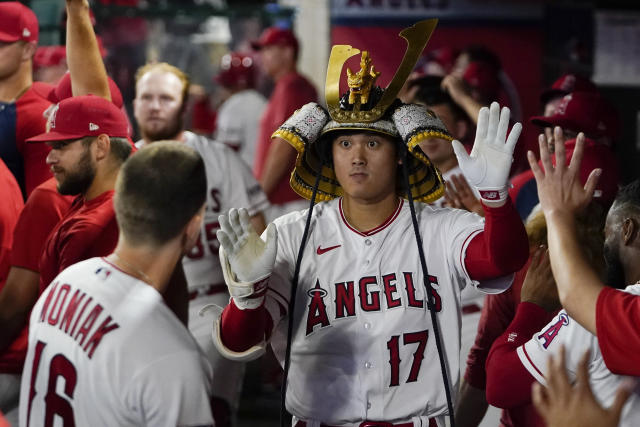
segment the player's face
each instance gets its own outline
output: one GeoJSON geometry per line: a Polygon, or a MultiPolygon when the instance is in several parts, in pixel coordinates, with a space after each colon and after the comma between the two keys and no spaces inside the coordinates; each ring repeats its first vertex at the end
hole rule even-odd
{"type": "Polygon", "coordinates": [[[332,146],[333,163],[337,179],[344,191],[344,196],[353,199],[368,203],[381,201],[388,197],[396,192],[396,172],[398,165],[395,142],[389,137],[374,133],[359,133],[339,136],[334,139],[332,146]]]}
{"type": "Polygon", "coordinates": [[[604,233],[605,231],[605,238],[603,254],[605,259],[606,277],[606,283],[610,286],[621,288],[625,286],[625,280],[624,269],[620,257],[620,221],[615,209],[616,207],[614,203],[606,219],[604,233]]]}
{"type": "Polygon", "coordinates": [[[23,60],[25,43],[20,41],[14,42],[0,42],[0,81],[10,77],[17,73],[23,60]]]}
{"type": "Polygon", "coordinates": [[[143,138],[152,141],[175,139],[182,130],[183,124],[183,108],[182,95],[183,85],[179,78],[170,72],[160,71],[150,71],[141,77],[136,86],[136,97],[134,101],[134,114],[143,138]]]}
{"type": "Polygon", "coordinates": [[[95,162],[92,156],[91,147],[94,144],[84,145],[82,139],[70,141],[56,141],[47,143],[51,148],[46,160],[57,182],[57,188],[59,193],[66,195],[76,195],[86,193],[95,178],[96,170],[95,162]]]}
{"type": "Polygon", "coordinates": [[[265,73],[270,76],[273,77],[277,75],[286,63],[286,47],[275,45],[263,47],[260,51],[261,66],[265,73]]]}
{"type": "MultiPolygon", "coordinates": [[[[422,150],[437,167],[441,164],[451,159],[455,156],[451,142],[441,138],[427,138],[419,144],[422,150]]],[[[448,106],[441,104],[427,107],[430,109],[440,118],[447,129],[457,140],[463,137],[456,134],[457,127],[456,121],[448,106]]]]}

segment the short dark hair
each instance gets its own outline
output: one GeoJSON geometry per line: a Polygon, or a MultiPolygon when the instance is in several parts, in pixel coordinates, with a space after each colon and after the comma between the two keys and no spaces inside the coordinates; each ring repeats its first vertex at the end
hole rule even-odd
{"type": "MultiPolygon", "coordinates": [[[[130,155],[132,150],[132,146],[130,140],[126,138],[118,137],[109,137],[110,141],[110,154],[121,164],[125,162],[130,155]]],[[[97,137],[90,136],[82,138],[82,143],[84,147],[89,146],[97,137]]]]}
{"type": "Polygon", "coordinates": [[[636,179],[630,183],[619,188],[618,192],[614,201],[615,209],[625,213],[640,213],[640,180],[636,179]]]}
{"type": "Polygon", "coordinates": [[[186,225],[201,208],[205,202],[207,186],[204,162],[196,151],[178,141],[159,141],[146,146],[130,157],[123,165],[117,178],[114,200],[114,206],[118,223],[122,233],[132,245],[148,244],[154,246],[160,246],[178,235],[186,225]]]}
{"type": "Polygon", "coordinates": [[[447,105],[449,108],[455,120],[466,120],[467,116],[464,111],[451,97],[447,92],[442,89],[441,85],[443,78],[439,76],[423,76],[412,81],[409,85],[410,88],[417,86],[418,89],[415,95],[414,102],[421,103],[428,107],[436,105],[447,105]]]}

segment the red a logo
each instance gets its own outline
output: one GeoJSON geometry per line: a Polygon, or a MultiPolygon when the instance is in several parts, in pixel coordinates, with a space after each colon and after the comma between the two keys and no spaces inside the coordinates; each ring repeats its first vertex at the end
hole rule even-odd
{"type": "Polygon", "coordinates": [[[569,316],[565,313],[560,313],[557,322],[556,322],[550,326],[541,334],[536,338],[543,341],[543,346],[546,350],[557,335],[561,327],[569,324],[569,316]]]}

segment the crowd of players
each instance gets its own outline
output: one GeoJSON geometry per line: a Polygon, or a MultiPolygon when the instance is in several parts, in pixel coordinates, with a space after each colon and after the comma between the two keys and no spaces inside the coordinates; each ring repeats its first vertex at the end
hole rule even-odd
{"type": "MultiPolygon", "coordinates": [[[[295,68],[300,45],[291,31],[269,27],[253,45],[275,86],[268,102],[255,90],[253,57],[238,52],[226,55],[216,79],[229,95],[219,110],[216,141],[185,129],[183,122],[189,88],[189,76],[169,63],[148,64],[137,71],[133,114],[142,138],[135,143],[119,89],[107,75],[86,0],[67,0],[66,59],[69,71],[55,86],[33,81],[32,63],[38,39],[38,22],[33,12],[18,2],[0,2],[0,224],[0,408],[9,425],[235,425],[246,361],[261,356],[270,341],[288,379],[287,407],[297,425],[444,425],[444,414],[454,415],[456,426],[478,426],[490,404],[504,409],[493,425],[524,426],[638,425],[640,414],[635,387],[638,335],[635,328],[640,215],[640,182],[621,187],[614,149],[620,126],[613,108],[586,77],[566,73],[541,95],[542,114],[530,120],[540,127],[539,152],[527,155],[530,167],[507,178],[520,128],[494,101],[508,102],[515,117],[520,109],[495,54],[476,46],[457,52],[445,49],[426,55],[397,96],[411,108],[394,105],[374,121],[340,120],[319,106],[315,88],[295,68]],[[398,196],[416,200],[425,254],[401,247],[415,214],[398,196]],[[397,188],[402,163],[410,165],[404,193],[397,188]],[[304,210],[317,192],[320,202],[309,221],[304,210]],[[375,341],[384,351],[363,359],[375,341]],[[435,323],[440,323],[441,338],[430,338],[435,323]],[[344,321],[351,316],[361,320],[363,329],[344,321]],[[394,146],[399,141],[407,148],[404,159],[394,146]],[[424,254],[430,272],[418,271],[424,254]],[[441,313],[439,322],[429,319],[429,311],[441,313]],[[344,236],[345,224],[357,237],[344,236]]],[[[377,77],[363,54],[362,71],[377,77]]],[[[365,99],[362,111],[373,110],[365,99]]]]}

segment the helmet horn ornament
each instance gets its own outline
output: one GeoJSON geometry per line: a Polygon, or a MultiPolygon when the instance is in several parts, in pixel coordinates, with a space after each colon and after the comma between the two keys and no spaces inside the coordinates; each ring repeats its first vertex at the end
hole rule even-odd
{"type": "Polygon", "coordinates": [[[348,59],[358,54],[360,50],[348,45],[336,45],[331,49],[325,85],[325,97],[329,113],[332,119],[338,122],[373,122],[379,119],[393,102],[416,63],[436,27],[438,18],[421,21],[410,27],[403,30],[399,35],[407,41],[407,48],[401,63],[379,102],[371,108],[361,112],[359,106],[368,102],[368,94],[379,74],[374,69],[367,51],[362,51],[361,66],[360,72],[354,73],[347,69],[350,92],[349,103],[354,104],[354,108],[351,112],[340,109],[340,78],[344,64],[348,59]]]}

